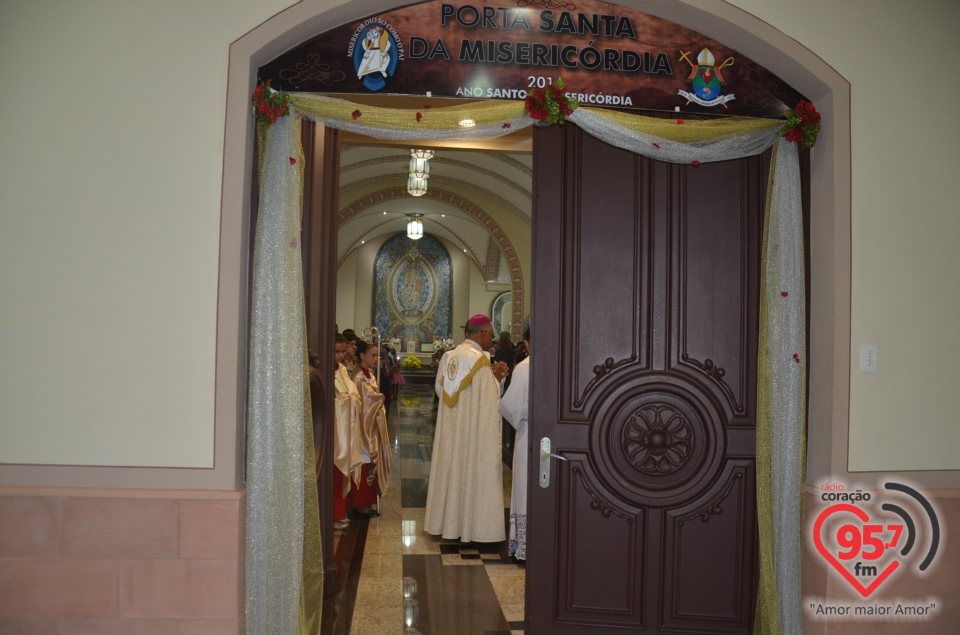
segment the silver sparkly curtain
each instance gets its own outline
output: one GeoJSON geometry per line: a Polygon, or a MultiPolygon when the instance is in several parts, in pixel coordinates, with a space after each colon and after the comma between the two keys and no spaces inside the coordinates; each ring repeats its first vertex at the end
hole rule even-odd
{"type": "Polygon", "coordinates": [[[803,514],[802,488],[805,476],[806,367],[805,272],[799,162],[796,143],[780,140],[777,145],[770,187],[770,202],[765,230],[761,288],[761,343],[758,386],[758,416],[767,421],[770,477],[770,501],[772,508],[772,532],[773,564],[782,633],[786,635],[800,635],[803,631],[801,608],[803,548],[802,528],[803,514]]]}
{"type": "Polygon", "coordinates": [[[290,159],[301,157],[294,116],[280,118],[269,130],[264,153],[260,189],[260,202],[254,250],[247,445],[246,600],[246,634],[251,635],[292,635],[298,631],[304,535],[304,423],[303,288],[300,246],[300,171],[290,159]]]}

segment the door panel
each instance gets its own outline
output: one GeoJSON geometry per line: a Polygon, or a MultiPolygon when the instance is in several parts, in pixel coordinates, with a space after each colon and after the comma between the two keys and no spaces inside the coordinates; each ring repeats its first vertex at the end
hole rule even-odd
{"type": "Polygon", "coordinates": [[[685,632],[746,633],[751,629],[757,582],[755,497],[754,490],[756,349],[761,227],[767,156],[698,166],[681,166],[652,161],[603,143],[570,125],[535,130],[532,334],[531,452],[545,435],[566,462],[552,459],[551,487],[541,490],[536,472],[529,475],[527,629],[530,634],[610,632],[610,628],[636,633],[685,632]]]}

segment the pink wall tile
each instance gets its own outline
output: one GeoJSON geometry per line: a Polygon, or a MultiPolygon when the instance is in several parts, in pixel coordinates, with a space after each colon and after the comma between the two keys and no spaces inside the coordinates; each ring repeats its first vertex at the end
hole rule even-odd
{"type": "Polygon", "coordinates": [[[180,628],[179,635],[240,635],[242,630],[239,618],[233,620],[184,620],[180,621],[180,628]]]}
{"type": "Polygon", "coordinates": [[[0,619],[0,635],[57,635],[57,621],[54,619],[0,619]]]}
{"type": "Polygon", "coordinates": [[[58,554],[59,526],[59,499],[52,497],[26,496],[0,496],[0,556],[49,556],[58,554]]]}
{"type": "Polygon", "coordinates": [[[68,558],[64,559],[39,558],[0,558],[0,617],[115,617],[118,613],[118,563],[114,560],[68,558]]]}
{"type": "Polygon", "coordinates": [[[177,557],[179,546],[179,502],[175,500],[153,499],[95,498],[75,498],[63,500],[63,520],[61,554],[69,556],[92,556],[154,558],[177,557]]]}
{"type": "Polygon", "coordinates": [[[131,619],[90,619],[84,620],[70,619],[60,621],[59,628],[59,635],[179,635],[179,627],[178,620],[131,619]]]}
{"type": "Polygon", "coordinates": [[[240,516],[241,505],[239,501],[185,500],[180,502],[180,527],[179,552],[181,558],[237,559],[240,554],[240,525],[243,520],[240,516]]]}
{"type": "Polygon", "coordinates": [[[120,614],[124,617],[158,617],[237,618],[241,605],[238,578],[239,573],[237,560],[142,560],[121,560],[120,583],[120,614]]]}

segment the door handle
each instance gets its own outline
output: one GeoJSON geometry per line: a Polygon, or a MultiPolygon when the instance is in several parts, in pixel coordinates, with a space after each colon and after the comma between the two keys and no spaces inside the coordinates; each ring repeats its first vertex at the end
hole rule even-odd
{"type": "Polygon", "coordinates": [[[542,437],[540,444],[540,462],[539,483],[541,488],[547,488],[550,483],[550,461],[551,457],[561,460],[568,461],[565,457],[551,453],[551,440],[547,437],[542,437]]]}

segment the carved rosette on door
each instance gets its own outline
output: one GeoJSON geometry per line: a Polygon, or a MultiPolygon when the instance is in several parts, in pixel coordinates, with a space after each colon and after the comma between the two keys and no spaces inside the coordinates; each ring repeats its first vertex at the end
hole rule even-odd
{"type": "Polygon", "coordinates": [[[631,506],[639,499],[657,506],[675,506],[696,498],[711,486],[722,466],[725,449],[722,412],[706,392],[684,378],[674,374],[646,373],[629,387],[622,387],[607,399],[602,399],[597,403],[591,437],[591,450],[600,457],[598,474],[610,492],[624,492],[623,501],[631,506]]]}
{"type": "Polygon", "coordinates": [[[667,474],[676,470],[685,463],[690,454],[693,442],[691,428],[684,415],[669,405],[656,406],[638,409],[623,428],[623,449],[634,466],[647,474],[667,474]]]}

